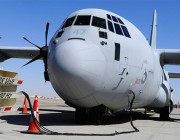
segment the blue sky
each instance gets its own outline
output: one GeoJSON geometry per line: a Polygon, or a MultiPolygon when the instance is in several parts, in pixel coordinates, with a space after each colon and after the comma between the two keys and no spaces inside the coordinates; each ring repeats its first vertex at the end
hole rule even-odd
{"type": "MultiPolygon", "coordinates": [[[[0,41],[0,46],[32,46],[22,39],[22,36],[25,36],[37,45],[44,46],[44,38],[45,24],[48,19],[50,21],[49,40],[53,35],[57,29],[62,23],[67,16],[71,13],[77,10],[85,8],[96,8],[105,9],[111,11],[120,15],[132,22],[136,26],[137,26],[148,40],[150,36],[150,31],[152,20],[152,15],[155,8],[157,10],[158,18],[157,46],[159,48],[169,48],[180,49],[180,35],[179,37],[180,29],[180,7],[179,9],[180,1],[178,0],[22,0],[0,0],[0,35],[2,38],[0,41]]],[[[0,66],[8,70],[15,71],[19,73],[19,78],[24,80],[23,85],[19,87],[19,90],[24,90],[29,92],[29,94],[33,95],[37,94],[42,96],[51,97],[57,97],[57,95],[51,86],[49,82],[45,84],[43,76],[43,61],[37,61],[27,66],[22,68],[22,67],[28,60],[15,59],[11,59],[7,61],[0,64],[0,66]]],[[[172,79],[171,82],[174,89],[174,99],[177,103],[178,99],[180,102],[180,79],[172,79]]],[[[170,71],[180,71],[180,66],[169,66],[165,68],[170,71]]]]}

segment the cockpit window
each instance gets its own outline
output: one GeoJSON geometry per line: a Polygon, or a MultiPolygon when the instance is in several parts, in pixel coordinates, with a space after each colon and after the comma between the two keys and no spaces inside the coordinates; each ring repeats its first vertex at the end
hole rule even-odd
{"type": "Polygon", "coordinates": [[[78,16],[76,20],[74,25],[90,25],[90,21],[91,17],[90,15],[82,15],[84,16],[80,15],[82,16],[78,16]]]}
{"type": "Polygon", "coordinates": [[[114,32],[114,30],[113,25],[111,21],[108,21],[108,27],[110,31],[114,32]]]}
{"type": "Polygon", "coordinates": [[[61,37],[64,31],[62,30],[58,32],[55,38],[57,38],[61,37]]]}
{"type": "Polygon", "coordinates": [[[123,35],[122,29],[121,28],[119,24],[115,23],[114,24],[115,30],[117,34],[122,35],[123,35]]]}
{"type": "Polygon", "coordinates": [[[107,19],[108,27],[111,32],[115,32],[116,34],[121,35],[126,37],[131,38],[131,37],[130,33],[129,33],[127,28],[122,20],[118,17],[111,15],[107,14],[107,19]],[[114,24],[114,28],[113,26],[114,24]]]}
{"type": "Polygon", "coordinates": [[[123,21],[119,18],[117,18],[119,22],[119,23],[124,25],[123,21]]]}
{"type": "Polygon", "coordinates": [[[73,24],[75,17],[76,16],[69,18],[67,19],[62,27],[62,29],[70,26],[73,24]]]}
{"type": "Polygon", "coordinates": [[[117,18],[114,16],[112,16],[112,18],[114,22],[118,22],[117,18]]]}
{"type": "Polygon", "coordinates": [[[112,20],[111,16],[108,14],[107,13],[107,18],[110,20],[112,20]]]}
{"type": "Polygon", "coordinates": [[[105,19],[93,16],[92,25],[93,26],[101,28],[106,29],[106,20],[105,19]]]}
{"type": "Polygon", "coordinates": [[[131,38],[131,37],[126,27],[125,26],[121,26],[125,36],[131,38]]]}

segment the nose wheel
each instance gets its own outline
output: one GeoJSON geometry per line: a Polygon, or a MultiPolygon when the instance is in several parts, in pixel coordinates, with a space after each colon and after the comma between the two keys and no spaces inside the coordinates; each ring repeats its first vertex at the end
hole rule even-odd
{"type": "Polygon", "coordinates": [[[101,125],[103,120],[103,116],[105,113],[105,111],[106,107],[105,107],[101,105],[99,106],[88,109],[80,108],[76,108],[75,115],[75,119],[77,124],[84,124],[97,125],[101,125]]]}
{"type": "Polygon", "coordinates": [[[86,124],[88,116],[87,111],[87,109],[83,108],[76,108],[75,115],[75,120],[77,124],[82,124],[80,125],[85,124],[86,124]]]}
{"type": "Polygon", "coordinates": [[[103,114],[104,116],[103,111],[101,106],[99,106],[89,109],[88,116],[88,123],[94,125],[101,125],[102,124],[103,116],[103,114]]]}

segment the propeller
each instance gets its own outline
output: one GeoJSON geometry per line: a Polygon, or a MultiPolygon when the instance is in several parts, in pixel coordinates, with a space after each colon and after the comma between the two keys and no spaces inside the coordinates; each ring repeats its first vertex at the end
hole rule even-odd
{"type": "Polygon", "coordinates": [[[35,44],[30,41],[25,37],[22,38],[27,41],[29,43],[36,47],[40,50],[40,54],[35,57],[25,64],[22,66],[26,66],[31,63],[37,60],[42,58],[44,63],[44,75],[45,81],[49,81],[48,70],[47,63],[48,49],[48,44],[47,42],[48,38],[49,24],[51,23],[47,22],[46,24],[45,37],[45,46],[41,47],[35,44]]]}

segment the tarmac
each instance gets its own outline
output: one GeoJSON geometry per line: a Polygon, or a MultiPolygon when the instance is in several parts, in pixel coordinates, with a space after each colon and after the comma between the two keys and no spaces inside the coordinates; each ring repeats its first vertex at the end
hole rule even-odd
{"type": "MultiPolygon", "coordinates": [[[[42,140],[40,139],[47,140],[69,140],[73,139],[74,140],[97,140],[101,139],[106,140],[117,140],[121,139],[130,140],[175,140],[180,139],[180,109],[175,108],[169,117],[172,118],[168,121],[161,121],[159,118],[159,114],[149,113],[146,116],[142,110],[134,110],[133,113],[134,124],[140,131],[136,133],[130,124],[129,120],[129,116],[127,112],[121,112],[118,116],[112,115],[104,116],[103,125],[96,126],[94,125],[76,125],[74,118],[74,109],[66,105],[62,99],[48,99],[40,98],[39,103],[40,123],[46,128],[52,131],[60,133],[70,133],[83,134],[81,135],[55,135],[25,134],[20,132],[27,131],[29,124],[30,118],[30,114],[22,114],[18,111],[13,111],[0,114],[0,140],[42,140]],[[116,134],[115,136],[111,136],[110,134],[116,134]]],[[[23,105],[23,99],[18,99],[16,106],[17,108],[23,105]]]]}

